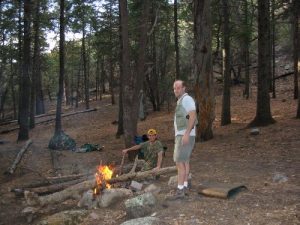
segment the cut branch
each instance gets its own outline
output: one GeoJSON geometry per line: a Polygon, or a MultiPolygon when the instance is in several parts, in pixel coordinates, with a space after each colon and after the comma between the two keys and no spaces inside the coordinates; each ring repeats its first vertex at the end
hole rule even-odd
{"type": "Polygon", "coordinates": [[[24,154],[30,145],[31,145],[32,141],[31,139],[30,139],[26,141],[25,146],[23,146],[17,155],[17,156],[14,161],[13,163],[4,174],[10,175],[13,174],[18,164],[21,160],[24,154]]]}

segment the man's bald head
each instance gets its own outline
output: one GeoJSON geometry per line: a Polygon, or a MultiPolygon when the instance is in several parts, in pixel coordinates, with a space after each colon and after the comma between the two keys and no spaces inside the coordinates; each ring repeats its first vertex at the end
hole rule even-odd
{"type": "Polygon", "coordinates": [[[185,82],[181,80],[176,80],[173,85],[173,87],[174,93],[177,98],[180,98],[185,92],[186,85],[185,87],[185,82]]]}

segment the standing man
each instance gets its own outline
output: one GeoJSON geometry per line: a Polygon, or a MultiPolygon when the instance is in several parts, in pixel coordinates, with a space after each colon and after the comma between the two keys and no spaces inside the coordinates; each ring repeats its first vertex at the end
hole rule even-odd
{"type": "Polygon", "coordinates": [[[197,119],[196,116],[196,108],[194,99],[186,93],[186,87],[184,81],[180,80],[176,80],[173,85],[174,93],[177,99],[177,104],[174,118],[175,140],[174,155],[173,157],[177,167],[178,173],[178,185],[176,191],[172,197],[171,195],[171,199],[177,199],[184,198],[186,189],[190,188],[188,182],[188,178],[190,170],[190,165],[189,163],[191,154],[195,144],[195,135],[196,137],[195,127],[197,119]]]}

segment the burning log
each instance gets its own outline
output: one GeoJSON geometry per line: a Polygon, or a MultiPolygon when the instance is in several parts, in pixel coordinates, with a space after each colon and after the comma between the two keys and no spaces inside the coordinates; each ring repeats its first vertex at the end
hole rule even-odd
{"type": "Polygon", "coordinates": [[[14,161],[12,165],[7,169],[8,170],[3,173],[9,175],[13,174],[18,164],[21,160],[24,154],[28,148],[32,143],[32,141],[30,138],[25,144],[25,146],[23,146],[17,155],[17,156],[14,161]]]}
{"type": "MultiPolygon", "coordinates": [[[[82,192],[90,189],[94,189],[97,183],[96,178],[89,180],[76,184],[65,189],[61,191],[48,195],[39,197],[38,195],[28,191],[25,191],[25,198],[28,205],[39,205],[43,206],[45,205],[59,203],[71,198],[78,198],[82,192]]],[[[161,175],[167,173],[174,172],[177,170],[175,166],[169,167],[162,168],[156,171],[151,170],[149,171],[132,173],[126,174],[107,180],[107,183],[111,184],[119,182],[122,182],[134,179],[137,180],[142,180],[149,177],[157,175],[161,175]]]]}

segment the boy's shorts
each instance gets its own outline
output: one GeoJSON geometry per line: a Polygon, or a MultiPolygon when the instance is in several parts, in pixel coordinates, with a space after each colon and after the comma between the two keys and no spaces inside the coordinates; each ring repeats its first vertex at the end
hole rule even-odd
{"type": "Polygon", "coordinates": [[[174,154],[173,156],[174,162],[189,162],[191,154],[195,144],[195,136],[190,136],[189,139],[189,143],[185,145],[182,145],[182,135],[179,135],[175,137],[175,141],[174,154]]]}

